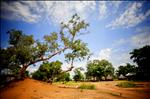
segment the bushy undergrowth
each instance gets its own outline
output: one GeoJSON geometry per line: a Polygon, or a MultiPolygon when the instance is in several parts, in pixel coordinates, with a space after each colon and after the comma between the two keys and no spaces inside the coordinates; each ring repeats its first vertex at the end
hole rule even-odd
{"type": "Polygon", "coordinates": [[[116,85],[117,86],[125,88],[137,87],[135,86],[137,85],[132,82],[130,82],[126,81],[128,82],[121,82],[116,85]]]}
{"type": "Polygon", "coordinates": [[[81,89],[92,89],[90,90],[96,89],[95,85],[91,84],[82,84],[78,87],[81,89]]]}

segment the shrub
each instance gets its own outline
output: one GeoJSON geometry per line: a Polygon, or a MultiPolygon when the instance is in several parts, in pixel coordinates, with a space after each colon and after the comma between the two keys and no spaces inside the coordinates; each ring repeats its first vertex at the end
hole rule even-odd
{"type": "Polygon", "coordinates": [[[83,84],[78,87],[81,89],[96,89],[95,86],[96,85],[88,84],[83,84]]]}
{"type": "Polygon", "coordinates": [[[125,88],[136,87],[136,86],[137,85],[132,82],[120,82],[122,83],[118,83],[116,86],[122,87],[125,88]]]}

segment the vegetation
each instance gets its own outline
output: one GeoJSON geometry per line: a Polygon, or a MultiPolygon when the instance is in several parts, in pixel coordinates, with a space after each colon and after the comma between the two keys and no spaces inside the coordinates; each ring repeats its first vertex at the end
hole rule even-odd
{"type": "Polygon", "coordinates": [[[38,80],[42,80],[47,82],[51,82],[52,83],[58,76],[59,75],[60,75],[62,71],[61,68],[62,63],[60,61],[56,61],[54,62],[50,62],[52,63],[47,62],[43,62],[43,63],[39,68],[39,70],[34,73],[33,74],[33,78],[38,80]]]}
{"type": "Polygon", "coordinates": [[[134,49],[130,54],[131,54],[131,59],[133,59],[133,62],[137,63],[138,67],[137,74],[137,78],[140,80],[150,80],[150,55],[149,54],[150,50],[150,46],[148,45],[147,45],[143,47],[138,49],[134,49]]]}
{"type": "Polygon", "coordinates": [[[81,89],[92,89],[90,90],[96,89],[95,85],[91,84],[82,84],[78,87],[81,89]]]}
{"type": "Polygon", "coordinates": [[[44,40],[45,41],[41,42],[38,40],[34,40],[34,39],[33,35],[27,35],[22,32],[22,31],[13,29],[9,31],[8,30],[9,38],[9,45],[7,48],[3,49],[0,50],[1,65],[0,70],[4,69],[5,68],[11,68],[9,69],[19,68],[19,74],[18,72],[19,78],[23,78],[26,70],[29,66],[34,65],[36,64],[34,63],[45,61],[50,59],[55,56],[61,54],[59,53],[64,53],[66,61],[71,63],[71,67],[67,70],[63,72],[71,71],[74,66],[73,65],[74,60],[80,60],[85,59],[89,52],[89,49],[87,48],[87,44],[81,41],[83,40],[80,39],[76,37],[80,35],[84,32],[83,30],[87,28],[90,25],[83,20],[79,19],[81,18],[76,14],[72,16],[72,18],[66,23],[61,22],[61,27],[59,32],[53,32],[48,35],[46,35],[44,36],[44,40]],[[80,32],[82,29],[82,33],[80,32]]]}
{"type": "Polygon", "coordinates": [[[114,69],[111,63],[106,60],[92,60],[94,61],[90,61],[87,65],[87,69],[86,76],[88,79],[95,78],[97,78],[94,80],[101,80],[101,79],[103,75],[106,79],[106,76],[111,75],[113,76],[114,73],[114,69]]]}
{"type": "Polygon", "coordinates": [[[62,73],[61,73],[56,80],[57,81],[63,81],[64,83],[70,81],[71,81],[70,74],[66,72],[62,73]]]}
{"type": "MultiPolygon", "coordinates": [[[[89,49],[87,48],[87,44],[77,37],[78,36],[83,34],[84,30],[90,25],[83,20],[79,19],[81,18],[76,14],[72,16],[72,18],[66,23],[61,23],[60,31],[58,32],[53,32],[48,35],[43,36],[44,40],[43,42],[34,39],[33,35],[27,35],[22,32],[23,31],[13,29],[8,31],[9,39],[9,45],[8,47],[4,49],[0,48],[0,57],[1,61],[0,72],[5,69],[9,69],[14,73],[10,75],[14,75],[20,78],[24,78],[25,76],[29,76],[29,72],[25,70],[29,67],[29,66],[34,65],[38,62],[43,62],[38,70],[31,75],[35,79],[44,81],[48,82],[61,81],[70,81],[70,74],[66,72],[73,70],[74,66],[74,61],[80,60],[80,61],[88,57],[89,55],[89,49]],[[64,72],[61,68],[62,64],[60,61],[51,62],[48,62],[51,58],[62,53],[63,53],[65,57],[66,62],[70,63],[70,67],[66,70],[64,72]]],[[[144,80],[150,80],[150,58],[149,54],[150,50],[150,46],[148,45],[138,49],[134,49],[130,54],[131,54],[131,59],[139,66],[132,65],[128,63],[124,66],[119,66],[117,73],[118,76],[122,74],[124,76],[128,73],[136,73],[137,79],[144,80]]],[[[108,75],[113,76],[114,76],[114,68],[110,62],[106,60],[92,60],[94,61],[89,61],[87,64],[87,70],[85,74],[87,79],[87,80],[91,80],[98,81],[102,79],[103,76],[106,79],[108,75]]],[[[74,81],[82,81],[84,80],[84,76],[79,68],[78,68],[74,70],[75,75],[73,77],[74,81]]],[[[117,85],[123,87],[131,87],[135,85],[126,81],[125,83],[121,83],[117,85]]],[[[3,79],[7,79],[4,76],[3,79]]]]}
{"type": "Polygon", "coordinates": [[[117,75],[120,76],[122,74],[124,76],[126,76],[127,73],[136,73],[137,69],[138,68],[134,65],[130,65],[132,64],[128,63],[124,66],[119,66],[117,71],[117,75]]]}
{"type": "Polygon", "coordinates": [[[75,75],[74,75],[73,79],[77,82],[78,81],[83,81],[84,79],[84,77],[79,68],[78,68],[74,70],[75,75]]]}
{"type": "Polygon", "coordinates": [[[137,85],[132,82],[126,81],[128,82],[121,82],[116,85],[117,86],[125,88],[136,87],[136,86],[137,85]]]}

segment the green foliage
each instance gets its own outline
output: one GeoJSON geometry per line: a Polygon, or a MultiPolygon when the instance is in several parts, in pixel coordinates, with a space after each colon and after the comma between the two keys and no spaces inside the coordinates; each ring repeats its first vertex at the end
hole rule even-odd
{"type": "Polygon", "coordinates": [[[84,77],[80,70],[77,68],[77,70],[76,68],[74,72],[75,74],[73,77],[74,80],[77,81],[81,81],[85,78],[84,77]]]}
{"type": "Polygon", "coordinates": [[[43,64],[41,64],[40,68],[39,66],[39,70],[34,73],[33,74],[32,76],[34,79],[41,80],[49,82],[53,83],[51,82],[55,81],[53,80],[56,79],[59,74],[60,76],[61,70],[62,72],[61,67],[62,63],[60,61],[56,61],[54,62],[50,62],[52,63],[47,62],[43,62],[43,64]]]}
{"type": "Polygon", "coordinates": [[[114,69],[111,63],[106,60],[100,60],[102,61],[98,60],[92,60],[94,61],[90,61],[87,65],[87,69],[86,76],[88,78],[92,77],[96,77],[98,81],[99,80],[100,80],[102,76],[106,76],[105,77],[109,75],[112,75],[112,77],[114,73],[114,69]]]}
{"type": "Polygon", "coordinates": [[[148,45],[147,45],[143,47],[138,49],[134,49],[130,54],[131,54],[131,57],[129,58],[133,59],[133,62],[137,63],[138,67],[138,72],[137,73],[138,79],[145,80],[150,80],[150,54],[149,56],[150,50],[150,46],[148,45]]]}
{"type": "Polygon", "coordinates": [[[92,89],[90,90],[96,89],[95,85],[91,84],[82,84],[78,87],[81,89],[92,89]]]}
{"type": "Polygon", "coordinates": [[[69,73],[63,72],[65,73],[61,73],[58,77],[56,81],[67,81],[67,82],[71,80],[70,75],[69,73]]]}
{"type": "Polygon", "coordinates": [[[42,72],[38,70],[36,71],[32,74],[32,78],[34,79],[46,81],[47,80],[46,75],[46,73],[44,72],[42,72]]]}
{"type": "Polygon", "coordinates": [[[117,71],[117,75],[120,76],[122,74],[124,76],[128,73],[136,73],[137,69],[138,68],[134,65],[130,65],[132,64],[128,63],[124,66],[119,66],[117,71]]]}
{"type": "Polygon", "coordinates": [[[115,86],[124,87],[122,88],[126,88],[137,87],[135,86],[137,85],[132,82],[121,82],[119,83],[115,86]]]}

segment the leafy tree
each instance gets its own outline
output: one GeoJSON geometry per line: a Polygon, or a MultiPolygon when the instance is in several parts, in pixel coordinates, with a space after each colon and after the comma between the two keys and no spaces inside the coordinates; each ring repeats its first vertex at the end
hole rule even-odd
{"type": "Polygon", "coordinates": [[[33,74],[33,78],[40,80],[45,80],[43,81],[51,82],[51,84],[54,80],[55,79],[59,76],[57,75],[60,75],[62,70],[61,71],[61,67],[62,63],[60,61],[57,61],[53,62],[50,63],[48,62],[43,62],[43,63],[39,68],[39,70],[34,73],[33,74]]]}
{"type": "Polygon", "coordinates": [[[129,58],[133,59],[133,62],[137,63],[138,67],[138,73],[137,74],[139,79],[148,80],[150,80],[150,54],[149,56],[150,50],[150,46],[148,45],[144,46],[143,47],[138,49],[134,49],[130,54],[131,54],[131,57],[129,58]]]}
{"type": "Polygon", "coordinates": [[[34,65],[35,63],[43,61],[48,60],[57,55],[62,53],[62,51],[65,55],[65,57],[67,62],[70,62],[71,66],[68,70],[67,70],[63,72],[71,71],[73,67],[73,64],[74,60],[80,60],[85,59],[89,52],[89,50],[86,43],[82,42],[82,40],[76,37],[82,35],[81,31],[84,32],[83,30],[87,28],[90,25],[85,22],[85,21],[80,19],[80,17],[76,14],[72,16],[72,18],[66,23],[61,22],[61,27],[59,32],[53,32],[48,35],[45,35],[44,38],[44,42],[40,42],[39,40],[34,40],[33,36],[24,34],[22,31],[18,30],[12,30],[8,31],[9,37],[9,47],[8,47],[5,49],[1,49],[0,55],[2,62],[1,69],[9,66],[10,67],[20,67],[19,73],[19,77],[24,77],[25,72],[27,68],[31,65],[34,65]]]}
{"type": "Polygon", "coordinates": [[[122,74],[124,76],[128,73],[136,73],[137,67],[134,65],[130,65],[132,64],[128,63],[124,66],[119,66],[117,72],[117,74],[118,76],[122,74]]]}
{"type": "Polygon", "coordinates": [[[102,61],[98,60],[92,60],[94,61],[90,61],[87,65],[87,69],[86,76],[87,78],[91,78],[92,77],[97,79],[95,80],[99,80],[103,77],[101,76],[105,76],[105,77],[109,75],[113,75],[114,73],[114,69],[111,63],[106,60],[100,60],[102,61]]]}
{"type": "Polygon", "coordinates": [[[32,74],[32,78],[35,79],[43,81],[46,81],[47,80],[46,75],[46,73],[44,72],[40,72],[42,71],[38,70],[33,73],[32,74]]]}
{"type": "Polygon", "coordinates": [[[63,72],[65,73],[61,73],[58,77],[56,81],[60,81],[67,82],[71,80],[70,75],[68,72],[63,72]]]}
{"type": "Polygon", "coordinates": [[[78,68],[74,70],[75,76],[74,74],[73,78],[77,83],[77,81],[81,81],[85,78],[84,77],[79,68],[78,68]]]}

